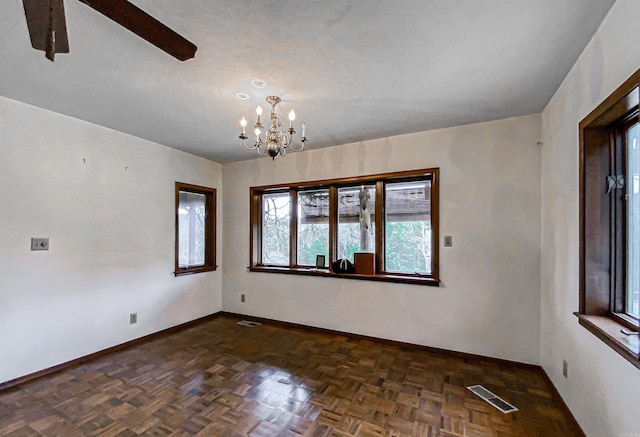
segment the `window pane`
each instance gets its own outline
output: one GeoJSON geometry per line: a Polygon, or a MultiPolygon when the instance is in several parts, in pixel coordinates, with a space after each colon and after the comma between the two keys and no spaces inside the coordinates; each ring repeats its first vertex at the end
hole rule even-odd
{"type": "Polygon", "coordinates": [[[430,214],[431,202],[430,195],[431,181],[419,181],[418,182],[390,183],[385,185],[385,209],[386,213],[385,222],[385,268],[387,272],[431,274],[432,251],[431,246],[431,218],[430,214]]]}
{"type": "Polygon", "coordinates": [[[203,194],[184,191],[179,191],[178,219],[178,249],[178,267],[197,266],[205,265],[205,195],[203,194]]]}
{"type": "Polygon", "coordinates": [[[639,317],[640,262],[640,157],[638,133],[639,133],[639,124],[636,124],[627,131],[627,173],[626,177],[628,198],[627,207],[627,279],[626,302],[626,313],[636,318],[639,317]]]}
{"type": "Polygon", "coordinates": [[[353,262],[355,252],[375,252],[375,186],[371,185],[369,186],[364,186],[341,188],[338,191],[338,259],[348,259],[353,262]]]}
{"type": "Polygon", "coordinates": [[[290,198],[288,193],[279,193],[277,194],[268,194],[263,196],[263,207],[262,250],[262,263],[273,265],[289,265],[290,211],[290,198]]]}
{"type": "Polygon", "coordinates": [[[316,255],[325,255],[325,266],[328,261],[329,241],[329,193],[327,189],[315,191],[301,192],[298,193],[298,212],[297,265],[303,265],[316,266],[316,255]]]}

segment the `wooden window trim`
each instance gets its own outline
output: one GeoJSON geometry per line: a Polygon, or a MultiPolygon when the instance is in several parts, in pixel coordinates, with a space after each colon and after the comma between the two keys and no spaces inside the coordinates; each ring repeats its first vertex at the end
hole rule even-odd
{"type": "Polygon", "coordinates": [[[217,190],[213,188],[179,182],[175,182],[175,255],[174,276],[180,276],[217,270],[216,259],[216,239],[217,217],[217,190]],[[203,266],[184,267],[180,267],[178,263],[179,241],[179,226],[178,209],[180,200],[179,197],[180,191],[187,191],[205,195],[205,213],[206,217],[205,228],[205,262],[203,266]]]}
{"type": "Polygon", "coordinates": [[[345,178],[310,181],[254,187],[250,187],[250,257],[248,269],[253,272],[278,273],[353,279],[358,280],[381,281],[436,286],[440,286],[439,269],[439,168],[424,169],[345,178]],[[316,269],[315,267],[296,265],[297,237],[297,211],[296,204],[298,191],[305,191],[316,188],[329,190],[329,266],[337,257],[337,208],[336,201],[338,188],[366,184],[376,184],[376,208],[375,212],[376,228],[376,274],[371,275],[355,274],[339,274],[332,272],[330,267],[325,269],[316,269]],[[432,268],[432,273],[428,275],[421,275],[385,272],[383,256],[384,250],[384,226],[381,225],[384,219],[384,184],[422,180],[429,176],[431,184],[432,268]],[[289,266],[266,265],[259,262],[262,258],[261,248],[262,242],[262,194],[286,193],[290,195],[291,202],[290,221],[290,259],[289,266]]]}
{"type": "Polygon", "coordinates": [[[579,124],[579,232],[580,236],[579,263],[579,311],[574,313],[582,326],[634,365],[640,369],[640,340],[638,335],[627,335],[623,332],[640,333],[638,321],[622,313],[620,298],[626,274],[626,268],[623,264],[626,253],[622,253],[626,243],[626,228],[618,223],[624,213],[624,208],[614,196],[607,195],[603,189],[605,183],[603,175],[609,174],[610,168],[621,168],[621,157],[614,151],[620,138],[620,128],[628,124],[631,119],[636,123],[639,119],[640,70],[638,70],[585,118],[579,124]]]}

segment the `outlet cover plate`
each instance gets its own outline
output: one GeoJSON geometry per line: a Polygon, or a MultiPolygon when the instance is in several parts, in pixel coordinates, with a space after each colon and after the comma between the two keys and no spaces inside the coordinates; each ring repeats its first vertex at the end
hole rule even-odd
{"type": "Polygon", "coordinates": [[[31,250],[34,251],[45,251],[49,250],[49,238],[31,238],[31,250]]]}

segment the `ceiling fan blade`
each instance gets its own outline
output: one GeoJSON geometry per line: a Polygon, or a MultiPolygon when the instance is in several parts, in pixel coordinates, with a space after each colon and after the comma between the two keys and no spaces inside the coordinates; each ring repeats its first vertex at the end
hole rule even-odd
{"type": "Polygon", "coordinates": [[[55,53],[69,53],[69,49],[65,18],[63,0],[23,0],[23,4],[32,47],[38,50],[47,51],[48,47],[48,39],[50,32],[50,22],[53,23],[53,29],[55,32],[55,43],[53,47],[55,53]],[[54,19],[50,20],[52,12],[54,19]],[[53,11],[49,11],[52,7],[53,11]]]}
{"type": "Polygon", "coordinates": [[[96,10],[129,30],[177,59],[183,61],[194,57],[197,47],[189,41],[128,1],[124,0],[79,0],[96,10]]]}

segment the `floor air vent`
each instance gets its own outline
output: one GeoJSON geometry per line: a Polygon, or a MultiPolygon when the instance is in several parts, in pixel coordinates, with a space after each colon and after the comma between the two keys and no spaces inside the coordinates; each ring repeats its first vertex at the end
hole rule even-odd
{"type": "Polygon", "coordinates": [[[237,323],[239,325],[251,327],[256,327],[261,325],[261,323],[246,320],[242,320],[237,323]]]}
{"type": "Polygon", "coordinates": [[[519,410],[515,407],[494,394],[482,386],[480,385],[468,386],[467,388],[487,402],[489,403],[499,410],[504,413],[511,413],[519,410]]]}

